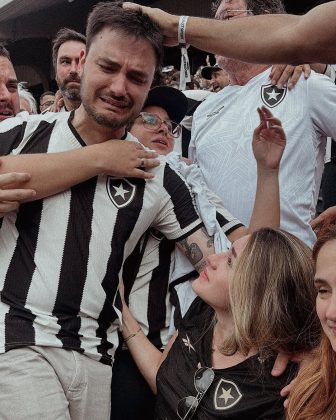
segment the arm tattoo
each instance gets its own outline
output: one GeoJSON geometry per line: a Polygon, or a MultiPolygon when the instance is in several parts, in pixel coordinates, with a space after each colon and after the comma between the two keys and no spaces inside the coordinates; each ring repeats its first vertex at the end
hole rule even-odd
{"type": "Polygon", "coordinates": [[[209,236],[205,227],[203,227],[201,228],[203,233],[206,237],[207,239],[207,243],[206,243],[208,248],[213,248],[214,246],[214,236],[209,236]]]}
{"type": "Polygon", "coordinates": [[[189,244],[187,239],[183,239],[185,240],[180,241],[180,245],[184,251],[185,255],[189,260],[195,267],[196,268],[197,263],[198,263],[203,259],[203,255],[202,251],[199,246],[195,243],[194,242],[190,244],[189,244]]]}
{"type": "Polygon", "coordinates": [[[207,265],[207,261],[204,260],[198,264],[195,265],[195,269],[200,273],[207,265]]]}

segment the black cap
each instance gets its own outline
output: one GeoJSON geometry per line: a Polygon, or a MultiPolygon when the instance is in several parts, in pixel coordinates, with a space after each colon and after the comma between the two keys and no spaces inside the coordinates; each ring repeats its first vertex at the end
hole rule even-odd
{"type": "Polygon", "coordinates": [[[212,74],[214,71],[218,71],[222,69],[218,66],[218,64],[213,65],[215,66],[207,66],[203,67],[201,71],[201,75],[204,79],[211,80],[212,74]]]}
{"type": "Polygon", "coordinates": [[[168,114],[170,119],[178,123],[180,123],[186,114],[188,106],[188,102],[186,96],[179,90],[169,86],[158,86],[150,90],[146,101],[143,107],[150,106],[158,106],[164,109],[168,114]]]}

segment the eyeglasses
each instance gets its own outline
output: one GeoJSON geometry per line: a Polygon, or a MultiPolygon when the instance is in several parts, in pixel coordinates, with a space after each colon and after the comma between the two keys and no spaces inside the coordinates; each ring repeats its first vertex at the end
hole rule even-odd
{"type": "Polygon", "coordinates": [[[53,100],[49,100],[51,101],[46,101],[45,103],[41,103],[40,106],[43,107],[47,106],[48,107],[54,104],[55,101],[53,100]]]}
{"type": "Polygon", "coordinates": [[[175,138],[179,137],[179,136],[181,132],[181,128],[180,124],[168,119],[167,120],[163,120],[158,116],[155,114],[145,112],[141,112],[138,118],[140,118],[144,127],[149,130],[152,131],[157,131],[161,127],[162,123],[164,123],[168,129],[168,133],[175,138]]]}
{"type": "Polygon", "coordinates": [[[177,410],[177,414],[180,419],[184,420],[188,420],[192,418],[204,395],[211,385],[213,381],[215,376],[214,372],[211,368],[205,367],[201,367],[195,372],[194,377],[194,385],[197,392],[197,396],[189,396],[182,399],[178,402],[177,410]]]}
{"type": "Polygon", "coordinates": [[[250,15],[252,14],[252,10],[250,9],[226,9],[228,10],[223,10],[222,12],[217,15],[216,14],[216,19],[221,20],[228,20],[235,17],[243,17],[242,14],[247,13],[245,14],[250,15]]]}

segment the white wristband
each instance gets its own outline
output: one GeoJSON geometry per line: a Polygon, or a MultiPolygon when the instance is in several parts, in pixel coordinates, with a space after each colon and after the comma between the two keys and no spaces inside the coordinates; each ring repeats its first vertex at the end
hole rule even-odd
{"type": "Polygon", "coordinates": [[[178,33],[178,39],[181,50],[181,60],[180,77],[180,81],[179,90],[186,90],[186,83],[190,82],[191,80],[189,60],[187,51],[186,38],[185,39],[187,21],[189,16],[180,16],[179,22],[178,33]]]}
{"type": "Polygon", "coordinates": [[[186,32],[186,27],[189,16],[180,16],[179,20],[178,33],[178,40],[179,44],[186,44],[186,40],[185,36],[186,32]]]}

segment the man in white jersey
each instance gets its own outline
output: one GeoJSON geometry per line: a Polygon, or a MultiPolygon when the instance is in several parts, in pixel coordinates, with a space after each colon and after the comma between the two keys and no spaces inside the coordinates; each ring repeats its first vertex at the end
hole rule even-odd
{"type": "Polygon", "coordinates": [[[73,112],[29,116],[23,113],[0,124],[0,154],[17,155],[2,157],[1,171],[26,167],[32,178],[25,184],[36,190],[36,200],[22,205],[17,212],[6,215],[0,222],[0,369],[2,373],[0,380],[0,416],[18,419],[56,418],[63,419],[108,419],[110,411],[111,366],[118,339],[119,313],[117,291],[124,262],[134,251],[141,236],[151,226],[169,238],[179,243],[197,269],[204,267],[204,260],[214,249],[195,208],[193,197],[184,179],[166,163],[153,161],[155,154],[145,151],[125,127],[139,115],[162,55],[162,37],[156,26],[142,13],[125,11],[115,3],[99,3],[88,18],[86,52],[81,52],[80,61],[82,69],[81,86],[82,105],[73,112]],[[140,169],[153,167],[160,164],[152,173],[140,169]]]}
{"type": "MultiPolygon", "coordinates": [[[[251,216],[256,177],[256,168],[249,139],[256,122],[253,109],[262,104],[266,105],[282,122],[288,138],[288,142],[280,172],[281,210],[281,227],[295,234],[311,246],[314,242],[315,236],[309,224],[314,215],[323,167],[323,160],[325,149],[326,135],[332,136],[336,135],[336,126],[333,115],[325,111],[332,109],[336,103],[336,88],[329,78],[313,73],[308,80],[300,79],[296,87],[290,91],[286,86],[279,88],[271,84],[269,78],[270,70],[269,65],[248,64],[241,61],[218,56],[218,64],[228,72],[230,77],[230,85],[209,99],[199,107],[194,116],[194,122],[190,152],[191,158],[198,163],[209,187],[223,199],[229,211],[246,224],[251,216]],[[227,181],[224,185],[222,179],[227,181]]],[[[250,2],[242,0],[223,1],[219,5],[216,14],[216,19],[241,19],[254,13],[254,3],[263,11],[273,13],[281,11],[281,0],[250,2]]]]}

